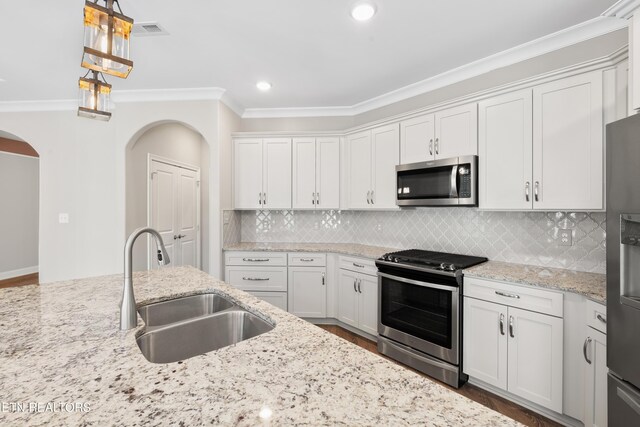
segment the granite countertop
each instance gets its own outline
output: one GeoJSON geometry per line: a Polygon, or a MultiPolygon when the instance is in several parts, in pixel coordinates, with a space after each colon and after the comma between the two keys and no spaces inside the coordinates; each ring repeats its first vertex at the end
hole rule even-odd
{"type": "Polygon", "coordinates": [[[141,320],[137,329],[124,332],[118,330],[118,307],[122,289],[122,275],[110,276],[0,290],[0,364],[0,425],[242,425],[495,425],[518,425],[514,421],[386,359],[372,353],[192,268],[179,267],[135,274],[134,285],[139,304],[182,295],[206,292],[223,293],[248,310],[276,324],[272,331],[228,347],[176,363],[154,364],[147,361],[136,346],[135,338],[142,326],[141,320]],[[85,405],[85,412],[67,412],[61,403],[85,405]],[[32,413],[16,410],[18,403],[26,410],[30,403],[39,404],[41,412],[32,413]],[[268,420],[258,417],[272,412],[268,420]]]}
{"type": "Polygon", "coordinates": [[[563,269],[516,264],[494,261],[490,261],[464,270],[465,276],[496,280],[557,290],[570,292],[582,295],[596,302],[606,304],[606,275],[596,273],[582,272],[563,269]]]}
{"type": "Polygon", "coordinates": [[[243,242],[225,246],[222,250],[229,251],[262,251],[285,252],[322,252],[356,256],[365,258],[376,259],[389,252],[399,251],[399,249],[358,244],[344,243],[269,243],[243,242]]]}

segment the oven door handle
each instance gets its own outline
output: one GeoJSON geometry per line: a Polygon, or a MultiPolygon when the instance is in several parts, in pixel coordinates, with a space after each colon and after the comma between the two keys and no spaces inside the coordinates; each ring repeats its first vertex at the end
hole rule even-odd
{"type": "Polygon", "coordinates": [[[450,190],[450,197],[453,198],[458,198],[457,178],[458,176],[458,166],[457,164],[452,167],[451,175],[450,190]]]}
{"type": "Polygon", "coordinates": [[[424,282],[408,279],[379,272],[378,274],[379,276],[409,284],[420,286],[428,288],[432,288],[441,290],[450,291],[455,293],[459,293],[459,287],[455,286],[450,286],[437,284],[433,284],[428,282],[424,282]]]}

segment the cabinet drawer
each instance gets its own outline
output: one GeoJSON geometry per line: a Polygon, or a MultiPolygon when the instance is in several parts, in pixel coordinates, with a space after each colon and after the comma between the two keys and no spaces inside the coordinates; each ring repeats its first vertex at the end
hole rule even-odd
{"type": "Polygon", "coordinates": [[[326,266],[326,254],[310,253],[290,253],[288,256],[288,262],[289,266],[319,266],[321,267],[326,266]]]}
{"type": "Polygon", "coordinates": [[[605,334],[606,334],[606,307],[603,305],[587,299],[586,310],[587,310],[586,314],[587,318],[586,319],[587,325],[605,334]]]}
{"type": "Polygon", "coordinates": [[[559,317],[563,317],[563,298],[565,296],[561,293],[503,282],[498,282],[470,277],[464,277],[464,295],[487,301],[559,317]]]}
{"type": "Polygon", "coordinates": [[[287,267],[255,267],[233,266],[228,266],[225,271],[226,282],[239,289],[250,291],[287,291],[287,267]]]}
{"type": "Polygon", "coordinates": [[[287,292],[275,292],[253,291],[248,291],[248,293],[277,307],[287,312],[287,292]]]}
{"type": "Polygon", "coordinates": [[[369,275],[376,276],[378,271],[373,260],[353,257],[341,256],[340,259],[340,268],[346,270],[358,272],[369,275]]]}
{"type": "Polygon", "coordinates": [[[281,252],[227,252],[225,255],[225,266],[287,266],[287,253],[281,252]]]}

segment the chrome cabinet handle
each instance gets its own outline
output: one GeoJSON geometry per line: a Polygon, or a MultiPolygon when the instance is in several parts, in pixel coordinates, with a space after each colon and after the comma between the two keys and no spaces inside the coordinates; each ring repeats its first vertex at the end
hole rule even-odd
{"type": "Polygon", "coordinates": [[[520,299],[520,296],[516,294],[506,293],[499,291],[495,291],[495,294],[502,296],[511,298],[520,299]]]}
{"type": "Polygon", "coordinates": [[[504,336],[505,335],[504,326],[504,314],[501,313],[500,316],[499,324],[500,334],[504,336]]]}
{"type": "Polygon", "coordinates": [[[361,279],[358,279],[358,292],[361,293],[362,293],[361,288],[361,279]]]}
{"type": "Polygon", "coordinates": [[[525,185],[525,199],[528,203],[530,200],[530,183],[528,180],[525,185]]]}
{"type": "Polygon", "coordinates": [[[259,195],[259,204],[262,205],[262,192],[260,192],[259,195]]]}
{"type": "Polygon", "coordinates": [[[436,138],[435,141],[435,153],[438,154],[439,154],[439,138],[436,138]]]}
{"type": "Polygon", "coordinates": [[[587,337],[584,342],[583,347],[583,353],[585,360],[588,364],[592,364],[592,362],[588,357],[587,353],[587,349],[592,340],[592,338],[591,337],[587,337]]]}
{"type": "Polygon", "coordinates": [[[601,322],[606,324],[607,322],[606,323],[606,318],[599,313],[596,316],[597,320],[601,321],[601,322]]]}
{"type": "Polygon", "coordinates": [[[514,330],[513,317],[514,316],[509,316],[509,333],[511,338],[515,338],[514,330]]]}
{"type": "Polygon", "coordinates": [[[319,193],[320,192],[316,193],[316,205],[320,205],[320,195],[319,193]]]}
{"type": "Polygon", "coordinates": [[[368,191],[367,194],[367,204],[370,204],[370,193],[372,192],[368,191]]]}
{"type": "Polygon", "coordinates": [[[432,155],[433,155],[433,138],[431,138],[429,142],[429,154],[432,155]]]}
{"type": "Polygon", "coordinates": [[[313,262],[314,260],[314,258],[300,258],[299,260],[302,262],[313,262]]]}
{"type": "Polygon", "coordinates": [[[325,273],[322,273],[322,286],[325,286],[325,273]]]}
{"type": "Polygon", "coordinates": [[[267,192],[263,193],[263,205],[265,205],[266,207],[267,202],[267,198],[266,193],[267,192]]]}
{"type": "Polygon", "coordinates": [[[313,192],[312,195],[312,204],[315,205],[316,203],[315,196],[315,192],[313,192]]]}
{"type": "Polygon", "coordinates": [[[364,268],[365,266],[360,264],[354,263],[352,263],[354,267],[360,268],[364,268]]]}
{"type": "Polygon", "coordinates": [[[537,203],[539,200],[539,181],[537,181],[535,182],[534,191],[534,198],[537,203]]]}
{"type": "Polygon", "coordinates": [[[375,204],[375,198],[374,193],[375,193],[372,189],[371,194],[371,204],[375,204]]]}
{"type": "Polygon", "coordinates": [[[357,294],[356,282],[357,284],[357,279],[354,279],[353,285],[354,289],[354,293],[355,291],[357,294]]]}
{"type": "Polygon", "coordinates": [[[243,258],[242,260],[246,262],[267,262],[271,260],[268,258],[243,258]]]}
{"type": "Polygon", "coordinates": [[[173,238],[175,240],[177,240],[179,237],[176,235],[174,235],[173,238]]]}
{"type": "Polygon", "coordinates": [[[269,278],[261,278],[247,277],[243,277],[243,280],[248,281],[268,281],[271,279],[269,278]]]}

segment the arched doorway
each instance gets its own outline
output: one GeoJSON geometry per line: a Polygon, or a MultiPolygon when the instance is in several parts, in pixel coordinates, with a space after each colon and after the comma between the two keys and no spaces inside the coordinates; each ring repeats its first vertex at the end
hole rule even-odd
{"type": "Polygon", "coordinates": [[[0,288],[35,284],[39,284],[39,171],[40,167],[39,154],[31,145],[17,136],[0,130],[0,197],[3,207],[0,211],[0,234],[3,243],[0,247],[0,288]]]}
{"type": "MultiPolygon", "coordinates": [[[[126,206],[125,226],[127,235],[138,227],[151,226],[161,231],[173,265],[190,265],[208,271],[209,249],[209,145],[198,131],[183,123],[175,121],[162,121],[147,126],[133,137],[126,146],[125,159],[125,178],[126,206]]],[[[155,247],[151,239],[139,239],[134,246],[133,268],[137,271],[156,267],[152,256],[155,247]]]]}

